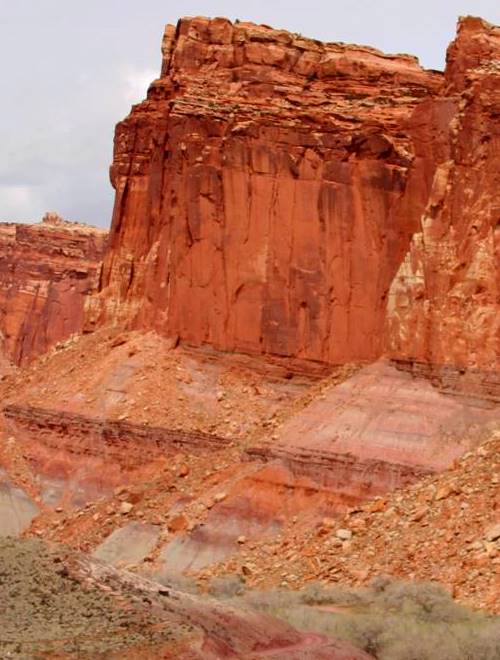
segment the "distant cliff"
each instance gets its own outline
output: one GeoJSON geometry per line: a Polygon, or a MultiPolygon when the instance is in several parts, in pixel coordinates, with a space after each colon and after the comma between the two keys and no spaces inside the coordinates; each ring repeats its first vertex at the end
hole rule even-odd
{"type": "Polygon", "coordinates": [[[20,364],[45,351],[58,342],[82,330],[85,297],[96,288],[107,235],[104,231],[84,225],[64,221],[55,214],[47,214],[41,223],[31,225],[25,224],[0,223],[0,354],[15,364],[20,364]]]}

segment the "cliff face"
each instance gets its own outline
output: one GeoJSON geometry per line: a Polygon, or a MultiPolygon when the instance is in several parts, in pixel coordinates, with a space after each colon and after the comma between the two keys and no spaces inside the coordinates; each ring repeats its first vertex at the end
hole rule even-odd
{"type": "Polygon", "coordinates": [[[96,289],[107,233],[94,228],[63,221],[54,214],[47,214],[41,223],[32,225],[0,223],[0,322],[1,356],[17,364],[21,364],[42,353],[58,342],[81,330],[83,325],[84,300],[87,295],[96,289]]]}
{"type": "MultiPolygon", "coordinates": [[[[462,371],[462,380],[476,379],[476,387],[493,394],[500,394],[499,369],[500,316],[499,312],[500,252],[500,30],[478,19],[469,18],[460,20],[458,36],[449,48],[445,92],[455,105],[456,111],[449,126],[448,145],[437,165],[429,200],[407,254],[391,287],[387,318],[388,349],[391,356],[408,363],[431,365],[433,374],[441,381],[461,379],[450,367],[450,364],[462,371]]],[[[427,106],[430,111],[442,101],[437,101],[427,106]]],[[[435,120],[430,112],[428,122],[431,127],[435,120]]]]}
{"type": "Polygon", "coordinates": [[[207,343],[223,350],[291,357],[328,363],[373,359],[385,354],[411,370],[436,376],[442,385],[456,384],[461,372],[475,373],[473,389],[498,394],[499,142],[499,29],[475,18],[460,19],[457,39],[450,45],[445,75],[422,70],[410,55],[388,56],[367,47],[324,44],[262,26],[196,18],[165,28],[162,74],[149,88],[148,97],[117,127],[111,178],[117,192],[109,250],[104,263],[101,293],[89,302],[88,328],[107,321],[158,331],[196,345],[207,343]]]}
{"type": "MultiPolygon", "coordinates": [[[[166,27],[161,78],[152,84],[147,96],[117,128],[111,176],[116,196],[109,251],[104,263],[101,294],[90,302],[88,328],[104,321],[126,322],[129,327],[154,329],[196,345],[207,343],[223,350],[286,356],[332,363],[354,359],[369,360],[381,354],[385,303],[388,289],[416,230],[430,190],[439,142],[415,146],[408,125],[413,111],[423,100],[435,98],[443,75],[422,70],[412,56],[388,56],[367,47],[324,44],[270,28],[218,19],[194,18],[166,27]]],[[[450,119],[450,103],[432,110],[438,134],[450,119]]],[[[416,135],[426,129],[415,125],[416,135]]]]}

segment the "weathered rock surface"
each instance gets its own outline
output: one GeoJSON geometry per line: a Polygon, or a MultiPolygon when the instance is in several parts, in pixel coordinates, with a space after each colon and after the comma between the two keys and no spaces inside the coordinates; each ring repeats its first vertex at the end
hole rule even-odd
{"type": "Polygon", "coordinates": [[[32,520],[37,514],[39,510],[37,506],[22,489],[13,485],[3,469],[0,469],[0,537],[9,536],[13,537],[21,534],[30,524],[32,520]]]}
{"type": "Polygon", "coordinates": [[[207,343],[222,350],[293,357],[323,363],[376,359],[385,352],[407,370],[430,376],[442,386],[498,399],[498,262],[499,29],[470,16],[460,20],[457,39],[450,45],[445,75],[422,70],[411,56],[389,56],[365,47],[321,43],[270,28],[220,19],[185,19],[165,30],[161,77],[152,84],[147,96],[117,128],[111,174],[116,193],[110,248],[105,260],[100,294],[89,301],[88,328],[110,321],[158,331],[196,345],[207,343]]]}
{"type": "MultiPolygon", "coordinates": [[[[173,568],[211,571],[216,559],[262,581],[257,552],[264,551],[276,578],[289,580],[286,562],[298,562],[299,547],[313,575],[336,576],[321,566],[332,553],[346,558],[372,515],[398,525],[386,491],[432,481],[432,472],[449,468],[498,421],[498,68],[498,30],[475,18],[461,21],[445,75],[424,71],[408,56],[387,56],[368,48],[320,43],[260,26],[196,18],[166,29],[162,75],[116,132],[112,180],[117,192],[111,238],[97,295],[88,298],[85,328],[98,331],[71,342],[44,360],[2,381],[6,428],[15,441],[4,454],[18,470],[17,486],[29,485],[20,456],[33,468],[44,503],[47,480],[63,485],[56,510],[44,510],[28,530],[91,551],[107,538],[112,545],[124,524],[160,526],[161,532],[142,569],[169,573],[173,568]],[[353,527],[337,517],[377,495],[353,527]],[[461,390],[468,398],[450,398],[420,377],[429,375],[441,390],[461,390]],[[312,378],[329,372],[346,378],[316,384],[312,378]],[[127,330],[100,327],[111,322],[127,330]],[[312,547],[303,547],[304,530],[312,547]]],[[[404,522],[427,527],[424,499],[404,522]]],[[[356,556],[355,580],[366,580],[364,544],[356,556]]],[[[436,502],[448,502],[448,483],[436,492],[436,502]]],[[[383,536],[384,551],[392,540],[383,536]]]]}
{"type": "MultiPolygon", "coordinates": [[[[197,345],[208,343],[222,350],[295,357],[330,363],[375,358],[381,354],[385,298],[427,201],[433,174],[433,143],[417,151],[407,126],[414,109],[425,99],[433,99],[442,83],[442,74],[422,70],[413,56],[389,56],[365,47],[321,43],[258,25],[194,18],[166,27],[161,78],[151,85],[148,95],[116,129],[112,176],[116,197],[109,251],[104,262],[101,294],[91,302],[87,327],[106,321],[125,322],[135,328],[153,329],[197,345]]],[[[438,126],[449,121],[450,111],[447,105],[435,113],[438,126]]]]}
{"type": "Polygon", "coordinates": [[[26,488],[35,480],[33,492],[49,506],[82,505],[118,487],[160,474],[167,465],[175,465],[184,485],[192,476],[193,462],[200,464],[197,470],[205,472],[211,464],[220,465],[222,460],[238,464],[240,451],[239,445],[247,435],[255,435],[272,428],[283,413],[306,391],[311,382],[302,377],[284,378],[285,368],[240,356],[172,347],[171,342],[153,333],[101,331],[78,337],[0,381],[0,398],[5,414],[0,416],[0,463],[19,486],[26,488]]]}
{"type": "Polygon", "coordinates": [[[500,430],[496,429],[474,451],[468,452],[449,469],[437,475],[429,475],[412,487],[378,497],[350,509],[342,520],[326,521],[320,526],[312,526],[308,520],[289,521],[279,543],[271,543],[264,538],[247,550],[246,556],[234,556],[217,569],[219,575],[244,571],[245,564],[252,567],[250,583],[279,584],[285,575],[290,584],[300,586],[318,578],[334,582],[365,583],[379,573],[426,581],[439,581],[445,584],[455,596],[478,607],[500,612],[499,589],[500,567],[500,537],[495,538],[500,522],[500,430]],[[352,537],[346,544],[338,543],[337,532],[341,529],[351,530],[352,537]]]}
{"type": "Polygon", "coordinates": [[[93,554],[96,558],[109,563],[115,566],[123,566],[129,564],[135,564],[143,560],[154,548],[157,542],[160,532],[159,527],[142,523],[133,522],[115,531],[107,537],[105,541],[97,548],[93,554]]]}
{"type": "MultiPolygon", "coordinates": [[[[446,144],[437,163],[431,193],[417,233],[413,237],[407,254],[390,289],[387,319],[388,350],[390,355],[408,364],[431,365],[427,371],[441,385],[453,380],[455,389],[479,392],[498,399],[500,395],[500,307],[500,33],[500,29],[473,17],[460,20],[458,36],[448,49],[448,61],[443,92],[455,108],[447,133],[446,144]]],[[[430,135],[437,131],[436,116],[444,101],[440,99],[423,106],[430,135]]]]}
{"type": "Polygon", "coordinates": [[[424,379],[415,378],[382,361],[363,369],[340,384],[327,387],[308,404],[290,416],[261,444],[246,450],[251,459],[265,459],[268,463],[262,467],[256,465],[238,480],[232,479],[226,486],[228,495],[220,505],[210,510],[200,525],[178,536],[166,545],[159,559],[168,570],[199,570],[241,552],[237,539],[242,535],[251,542],[271,542],[293,518],[307,518],[311,526],[328,516],[332,520],[371,497],[408,487],[436,472],[446,470],[482,436],[498,423],[498,410],[494,406],[474,405],[464,400],[442,394],[424,379]]]}
{"type": "Polygon", "coordinates": [[[64,221],[55,214],[49,212],[41,222],[35,225],[0,223],[0,358],[19,364],[26,362],[83,328],[84,297],[96,288],[107,235],[104,231],[84,225],[64,221]]]}
{"type": "Polygon", "coordinates": [[[124,453],[136,464],[141,464],[159,455],[188,449],[190,453],[204,452],[230,445],[230,439],[207,433],[139,425],[123,421],[104,421],[93,418],[57,410],[9,405],[4,408],[3,412],[7,420],[13,421],[16,426],[29,432],[55,450],[65,450],[78,455],[99,456],[106,454],[109,459],[119,459],[124,453]]]}

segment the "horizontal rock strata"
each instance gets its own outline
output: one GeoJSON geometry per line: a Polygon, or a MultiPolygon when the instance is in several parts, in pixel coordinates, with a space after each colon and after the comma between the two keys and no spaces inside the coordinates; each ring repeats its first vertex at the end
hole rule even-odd
{"type": "Polygon", "coordinates": [[[89,456],[106,456],[119,459],[121,453],[125,451],[128,460],[133,460],[138,464],[152,460],[156,454],[184,450],[191,452],[219,449],[230,444],[230,439],[195,431],[186,432],[180,429],[167,429],[134,424],[127,422],[95,419],[76,414],[27,406],[10,405],[2,409],[6,419],[14,423],[16,427],[34,434],[39,441],[58,450],[65,450],[71,453],[89,456]]]}
{"type": "MultiPolygon", "coordinates": [[[[461,396],[475,401],[478,405],[482,405],[488,408],[493,408],[500,403],[500,370],[487,370],[461,367],[450,364],[439,364],[408,359],[394,359],[390,362],[397,368],[419,378],[426,378],[441,392],[455,396],[461,396]]],[[[495,367],[494,363],[490,366],[495,367]]]]}
{"type": "Polygon", "coordinates": [[[342,495],[344,501],[352,503],[364,498],[407,486],[429,474],[448,468],[465,451],[470,448],[473,437],[499,419],[497,409],[480,401],[445,396],[424,379],[404,372],[387,363],[378,362],[362,369],[339,385],[327,388],[300,411],[288,419],[265,441],[249,450],[249,455],[267,460],[279,460],[295,474],[309,477],[318,485],[342,495]]]}
{"type": "Polygon", "coordinates": [[[339,501],[344,505],[352,505],[366,498],[399,488],[403,488],[421,479],[434,471],[422,468],[375,459],[361,459],[348,453],[337,453],[326,450],[322,451],[309,450],[308,447],[288,449],[281,447],[274,449],[267,447],[254,447],[247,450],[248,457],[269,460],[277,458],[294,474],[311,478],[316,488],[329,490],[339,494],[339,501]]]}

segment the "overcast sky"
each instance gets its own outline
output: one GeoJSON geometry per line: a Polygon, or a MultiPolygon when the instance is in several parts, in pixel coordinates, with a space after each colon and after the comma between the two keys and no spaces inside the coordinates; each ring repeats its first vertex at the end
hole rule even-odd
{"type": "Polygon", "coordinates": [[[407,52],[417,55],[427,68],[443,68],[446,46],[454,35],[457,16],[467,14],[478,15],[500,25],[500,0],[245,0],[182,1],[160,0],[0,0],[0,220],[37,221],[47,209],[57,211],[65,217],[102,226],[109,226],[113,196],[108,176],[114,125],[128,113],[131,104],[144,98],[148,83],[158,75],[161,60],[160,47],[164,24],[176,22],[183,15],[224,16],[263,23],[327,41],[344,41],[371,45],[388,52],[407,52]]]}

